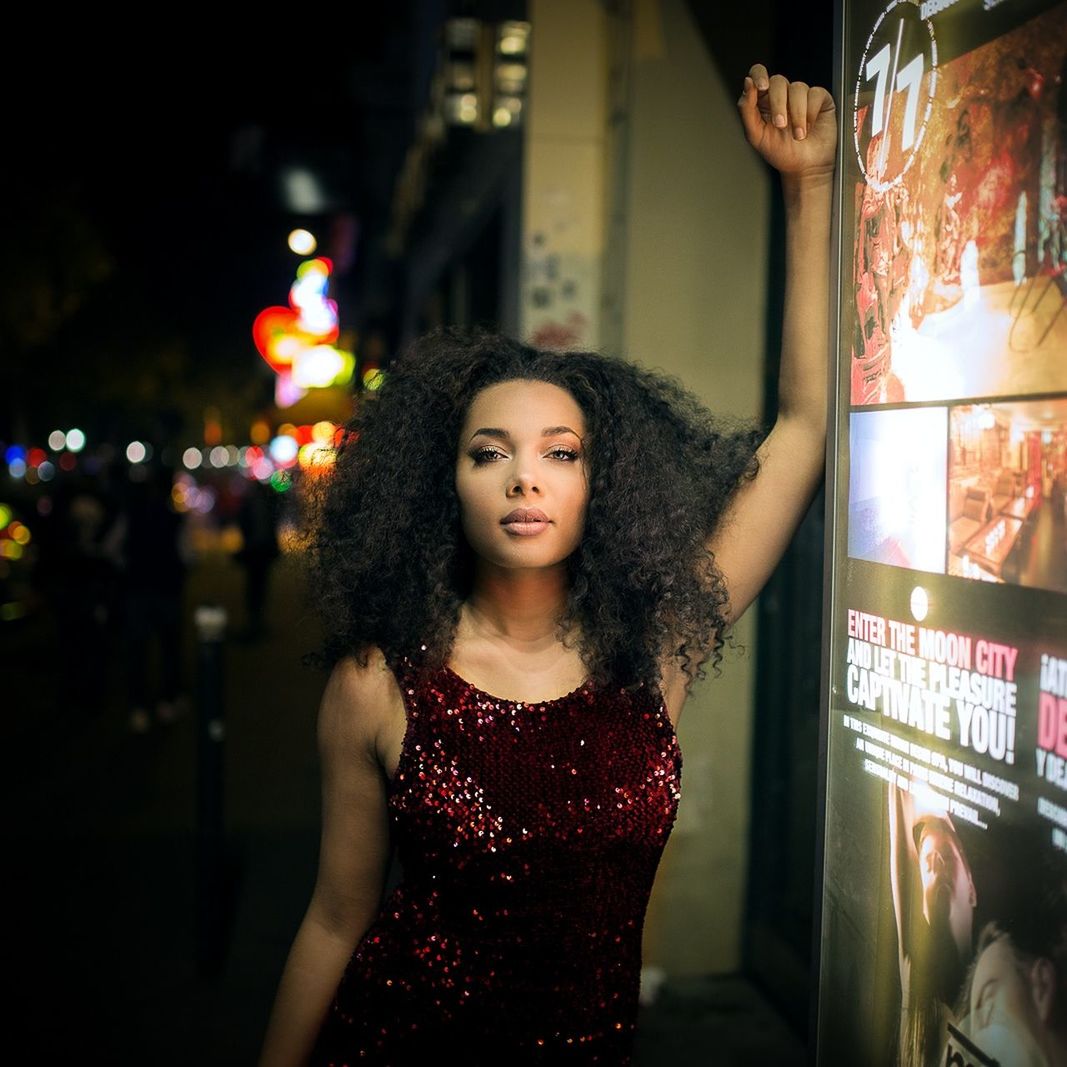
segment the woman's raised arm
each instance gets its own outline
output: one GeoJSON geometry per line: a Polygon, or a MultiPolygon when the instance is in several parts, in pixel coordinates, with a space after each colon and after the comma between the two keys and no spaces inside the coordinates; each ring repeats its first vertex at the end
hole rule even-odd
{"type": "Polygon", "coordinates": [[[827,90],[771,75],[758,63],[750,69],[738,106],[746,137],[755,150],[781,173],[786,210],[786,282],[777,421],[758,451],[759,475],[742,484],[707,544],[726,580],[730,597],[729,620],[736,621],[758,594],[779,561],[816,492],[824,472],[827,413],[827,380],[831,210],[837,130],[834,103],[827,90]]]}

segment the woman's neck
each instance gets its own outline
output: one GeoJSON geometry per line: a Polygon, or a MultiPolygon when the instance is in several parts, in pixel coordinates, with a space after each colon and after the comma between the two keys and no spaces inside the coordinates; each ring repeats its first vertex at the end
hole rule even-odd
{"type": "Polygon", "coordinates": [[[523,651],[536,652],[557,643],[558,621],[564,610],[568,592],[566,568],[562,565],[551,569],[524,571],[480,568],[471,591],[461,610],[460,628],[473,638],[523,651]]]}

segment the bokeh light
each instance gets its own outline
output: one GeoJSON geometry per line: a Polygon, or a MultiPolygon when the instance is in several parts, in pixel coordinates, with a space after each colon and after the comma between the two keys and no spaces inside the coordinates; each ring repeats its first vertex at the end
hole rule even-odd
{"type": "Polygon", "coordinates": [[[299,448],[298,443],[294,436],[287,434],[280,434],[271,441],[269,448],[270,456],[278,466],[289,466],[296,462],[299,448]]]}
{"type": "Polygon", "coordinates": [[[302,228],[292,230],[288,237],[288,247],[295,253],[302,256],[311,255],[317,247],[317,242],[313,234],[302,228]]]}
{"type": "Polygon", "coordinates": [[[298,457],[300,467],[316,473],[332,466],[335,461],[335,454],[332,448],[326,445],[313,442],[301,446],[298,457]]]}
{"type": "Polygon", "coordinates": [[[292,379],[295,385],[305,388],[326,387],[345,377],[345,372],[350,379],[353,362],[352,357],[331,345],[318,345],[304,348],[293,361],[292,379]]]}
{"type": "Polygon", "coordinates": [[[311,438],[314,442],[325,445],[331,445],[333,441],[337,427],[331,422],[326,419],[317,423],[312,427],[311,434],[311,438]]]}
{"type": "Polygon", "coordinates": [[[251,471],[254,477],[259,481],[265,481],[270,478],[274,471],[274,467],[270,460],[266,457],[261,455],[251,463],[251,471]]]}

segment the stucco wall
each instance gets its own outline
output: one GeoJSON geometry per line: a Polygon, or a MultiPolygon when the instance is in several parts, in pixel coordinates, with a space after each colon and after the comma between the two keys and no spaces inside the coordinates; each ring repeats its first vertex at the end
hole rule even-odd
{"type": "MultiPolygon", "coordinates": [[[[758,418],[761,413],[769,180],[743,137],[735,107],[740,87],[723,84],[682,0],[640,0],[634,5],[627,190],[626,282],[623,302],[625,351],[631,360],[675,374],[715,412],[758,418]]],[[[699,682],[685,708],[679,730],[684,760],[682,805],[657,883],[646,926],[645,962],[674,974],[725,973],[739,968],[749,820],[755,612],[750,610],[736,629],[746,653],[728,652],[722,675],[699,682]]]]}

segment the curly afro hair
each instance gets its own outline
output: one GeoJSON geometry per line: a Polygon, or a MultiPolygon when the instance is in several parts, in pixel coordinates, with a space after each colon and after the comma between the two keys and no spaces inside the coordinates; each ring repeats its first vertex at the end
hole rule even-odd
{"type": "Polygon", "coordinates": [[[702,663],[711,658],[717,672],[727,631],[728,591],[705,542],[741,480],[755,475],[762,431],[743,423],[726,425],[672,377],[596,353],[543,351],[487,331],[446,328],[419,338],[392,366],[380,390],[366,396],[346,427],[333,468],[311,496],[309,593],[325,623],[322,647],[305,659],[327,669],[349,653],[365,666],[371,646],[378,646],[390,663],[404,654],[428,668],[442,666],[449,657],[462,604],[472,587],[472,553],[462,532],[455,469],[459,433],[474,395],[491,384],[515,380],[546,381],[573,395],[586,417],[589,497],[582,543],[568,559],[569,591],[557,633],[565,642],[573,632],[591,680],[628,687],[659,678],[660,664],[673,654],[691,682],[706,675],[702,663]]]}

